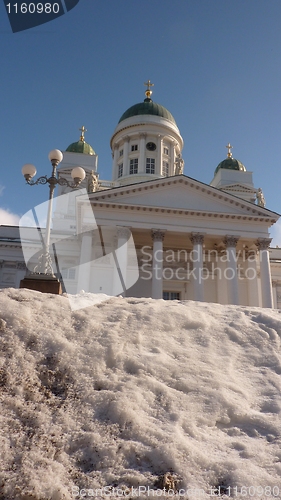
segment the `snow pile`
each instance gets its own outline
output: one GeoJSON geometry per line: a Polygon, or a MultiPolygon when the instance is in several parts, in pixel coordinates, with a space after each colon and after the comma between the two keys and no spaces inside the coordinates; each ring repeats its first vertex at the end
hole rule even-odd
{"type": "Polygon", "coordinates": [[[119,497],[123,493],[128,498],[136,498],[136,488],[142,487],[139,497],[149,497],[160,486],[164,474],[169,473],[175,482],[175,489],[185,498],[281,498],[281,380],[281,316],[278,311],[200,303],[127,298],[113,298],[88,308],[71,312],[67,298],[24,290],[5,289],[0,292],[0,327],[1,357],[0,372],[1,418],[0,500],[59,500],[94,496],[96,488],[104,488],[98,498],[119,497]]]}

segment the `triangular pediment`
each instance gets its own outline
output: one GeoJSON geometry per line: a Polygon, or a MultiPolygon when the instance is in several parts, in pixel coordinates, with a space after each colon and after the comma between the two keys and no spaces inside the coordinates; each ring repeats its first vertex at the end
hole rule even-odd
{"type": "Polygon", "coordinates": [[[254,194],[256,193],[256,189],[255,188],[251,188],[248,186],[238,183],[237,184],[233,184],[222,186],[220,188],[221,191],[225,190],[227,191],[240,192],[254,194]]]}
{"type": "Polygon", "coordinates": [[[268,210],[246,201],[236,196],[200,182],[184,175],[171,177],[133,184],[94,193],[90,197],[91,200],[113,204],[132,205],[142,207],[151,207],[167,209],[215,213],[266,217],[270,218],[274,217],[278,220],[278,215],[268,210]]]}

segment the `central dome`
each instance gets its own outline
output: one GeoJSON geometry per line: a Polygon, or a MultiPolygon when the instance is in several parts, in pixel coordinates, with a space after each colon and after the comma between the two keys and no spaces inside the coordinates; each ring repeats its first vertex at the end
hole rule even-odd
{"type": "Polygon", "coordinates": [[[138,103],[132,106],[125,111],[121,117],[118,123],[119,123],[128,118],[139,115],[154,115],[162,117],[170,121],[176,125],[175,119],[169,111],[163,106],[154,102],[149,98],[145,98],[144,102],[138,103]]]}
{"type": "Polygon", "coordinates": [[[183,141],[173,115],[163,106],[154,102],[151,98],[153,84],[148,80],[145,84],[147,87],[144,101],[129,107],[121,116],[111,138],[110,143],[113,160],[113,167],[112,180],[118,182],[118,185],[126,185],[169,176],[182,173],[184,162],[182,158],[183,141]]]}

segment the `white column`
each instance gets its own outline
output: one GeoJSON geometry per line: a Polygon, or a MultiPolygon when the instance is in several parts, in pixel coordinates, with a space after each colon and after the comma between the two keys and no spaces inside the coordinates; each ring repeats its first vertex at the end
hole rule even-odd
{"type": "Polygon", "coordinates": [[[203,276],[203,251],[204,235],[201,233],[192,233],[190,239],[193,245],[193,249],[191,255],[192,255],[193,269],[193,280],[194,300],[199,301],[204,301],[204,282],[202,278],[203,276]]]}
{"type": "Polygon", "coordinates": [[[256,254],[252,251],[248,256],[246,263],[245,275],[247,280],[248,294],[248,306],[254,306],[259,307],[260,305],[259,290],[258,281],[257,262],[257,258],[256,254]]]}
{"type": "Polygon", "coordinates": [[[152,229],[153,249],[152,272],[152,299],[163,299],[163,243],[165,231],[156,229],[152,229]]]}
{"type": "Polygon", "coordinates": [[[228,290],[226,277],[227,273],[226,272],[227,266],[226,257],[226,253],[224,253],[219,256],[214,266],[216,271],[217,295],[217,299],[219,304],[223,304],[224,305],[229,303],[228,298],[228,290]]]}
{"type": "Polygon", "coordinates": [[[235,305],[239,305],[239,296],[238,279],[237,270],[236,251],[236,247],[239,237],[234,236],[230,235],[226,235],[224,242],[226,246],[227,258],[227,265],[225,271],[228,289],[228,295],[229,303],[235,305]]]}
{"type": "Polygon", "coordinates": [[[86,292],[90,292],[90,276],[91,272],[92,250],[92,232],[83,232],[81,247],[80,260],[78,272],[77,292],[79,293],[82,289],[86,292]]]}
{"type": "Polygon", "coordinates": [[[273,281],[272,283],[273,299],[273,306],[276,310],[277,308],[277,281],[273,281]]]}
{"type": "Polygon", "coordinates": [[[114,180],[118,178],[118,169],[117,165],[118,157],[118,147],[116,144],[114,147],[113,161],[112,174],[112,179],[114,180]]]}
{"type": "Polygon", "coordinates": [[[131,234],[130,230],[125,227],[117,227],[117,237],[116,239],[117,243],[115,251],[114,267],[113,280],[113,295],[117,295],[121,293],[126,296],[127,265],[128,257],[128,241],[131,234]]]}
{"type": "Polygon", "coordinates": [[[256,244],[259,250],[260,268],[261,287],[262,299],[262,307],[273,308],[273,297],[271,279],[270,262],[269,257],[269,253],[268,249],[271,242],[271,238],[259,238],[256,244]]]}
{"type": "Polygon", "coordinates": [[[163,136],[159,135],[158,134],[157,151],[157,165],[155,173],[161,176],[163,164],[163,136]]]}
{"type": "Polygon", "coordinates": [[[129,138],[127,135],[124,139],[123,154],[123,174],[124,176],[129,175],[129,163],[128,159],[129,155],[129,138]]]}
{"type": "Polygon", "coordinates": [[[145,145],[146,133],[140,133],[140,146],[139,165],[139,173],[145,173],[146,171],[145,151],[145,145]]]}
{"type": "Polygon", "coordinates": [[[171,162],[169,175],[174,175],[175,173],[175,157],[176,159],[175,146],[176,148],[175,142],[171,142],[171,162]]]}

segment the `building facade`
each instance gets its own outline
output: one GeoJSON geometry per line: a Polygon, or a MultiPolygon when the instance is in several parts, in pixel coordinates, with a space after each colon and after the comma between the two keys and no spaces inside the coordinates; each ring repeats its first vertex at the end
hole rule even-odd
{"type": "MultiPolygon", "coordinates": [[[[266,208],[262,191],[254,187],[252,175],[241,162],[233,157],[229,143],[227,156],[217,167],[210,185],[184,175],[183,140],[174,118],[168,110],[151,99],[151,84],[148,80],[145,100],[127,109],[118,122],[110,141],[112,153],[112,177],[110,181],[100,180],[98,173],[98,158],[92,147],[84,141],[85,128],[82,126],[80,139],[67,148],[58,171],[59,176],[69,179],[72,167],[79,165],[85,169],[86,177],[81,190],[70,191],[67,186],[60,186],[53,220],[52,237],[56,247],[54,263],[68,293],[76,293],[81,290],[112,295],[123,294],[128,296],[201,301],[267,307],[281,308],[281,249],[270,247],[270,229],[280,216],[266,208]],[[121,256],[120,247],[127,249],[121,256]]],[[[0,226],[0,287],[18,286],[26,271],[18,228],[0,226]]],[[[33,267],[41,244],[37,229],[25,230],[25,247],[31,258],[29,268],[33,267]]]]}

